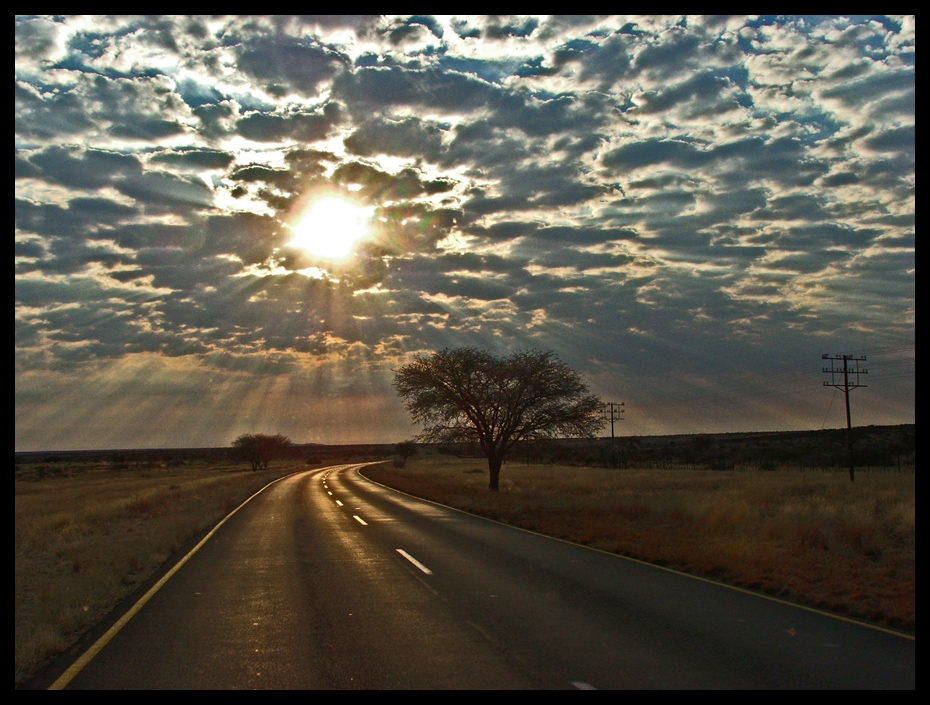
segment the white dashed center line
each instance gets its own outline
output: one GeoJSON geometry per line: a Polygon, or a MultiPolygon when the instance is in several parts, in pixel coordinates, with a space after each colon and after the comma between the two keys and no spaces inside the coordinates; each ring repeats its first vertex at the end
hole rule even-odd
{"type": "Polygon", "coordinates": [[[344,504],[341,501],[337,500],[335,500],[337,505],[341,507],[344,504]]]}
{"type": "Polygon", "coordinates": [[[432,571],[425,566],[402,549],[396,549],[399,554],[400,554],[427,575],[431,575],[432,571]]]}
{"type": "Polygon", "coordinates": [[[572,685],[576,687],[577,689],[582,690],[598,690],[594,686],[584,681],[572,681],[572,685]]]}
{"type": "Polygon", "coordinates": [[[365,526],[369,525],[367,523],[357,515],[353,515],[353,518],[358,521],[361,525],[365,526]]]}

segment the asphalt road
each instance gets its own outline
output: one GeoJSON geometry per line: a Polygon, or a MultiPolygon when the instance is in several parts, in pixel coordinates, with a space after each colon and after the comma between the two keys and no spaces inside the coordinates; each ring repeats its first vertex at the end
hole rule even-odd
{"type": "Polygon", "coordinates": [[[390,491],[360,477],[357,464],[309,471],[280,480],[245,504],[192,556],[96,654],[59,684],[72,689],[404,689],[915,688],[915,641],[894,634],[490,522],[390,491]]]}

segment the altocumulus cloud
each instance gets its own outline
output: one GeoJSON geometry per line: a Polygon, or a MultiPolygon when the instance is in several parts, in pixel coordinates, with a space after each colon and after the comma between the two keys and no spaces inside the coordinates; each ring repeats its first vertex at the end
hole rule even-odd
{"type": "Polygon", "coordinates": [[[821,352],[868,354],[870,374],[853,416],[857,424],[914,422],[915,248],[915,20],[913,16],[544,17],[418,16],[133,17],[19,16],[15,18],[15,349],[17,449],[225,445],[242,432],[284,433],[301,442],[399,441],[413,432],[391,388],[392,370],[420,352],[467,344],[502,352],[522,347],[553,349],[607,399],[626,401],[625,434],[788,429],[843,425],[841,406],[821,384],[821,352]],[[295,220],[315,197],[334,194],[353,201],[371,215],[371,232],[338,264],[290,247],[295,220]]]}

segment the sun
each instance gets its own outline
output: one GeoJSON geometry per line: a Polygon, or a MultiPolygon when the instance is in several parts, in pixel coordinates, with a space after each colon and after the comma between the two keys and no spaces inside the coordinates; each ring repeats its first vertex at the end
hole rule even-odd
{"type": "Polygon", "coordinates": [[[337,196],[325,196],[313,200],[301,214],[293,227],[294,236],[289,245],[303,251],[312,256],[333,261],[346,259],[352,254],[357,243],[370,235],[369,224],[373,209],[361,206],[345,198],[337,196]]]}

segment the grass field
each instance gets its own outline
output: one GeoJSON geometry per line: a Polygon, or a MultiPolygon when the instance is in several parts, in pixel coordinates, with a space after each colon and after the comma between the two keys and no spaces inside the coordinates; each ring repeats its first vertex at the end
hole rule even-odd
{"type": "Polygon", "coordinates": [[[115,469],[109,464],[74,464],[48,469],[40,467],[17,472],[15,482],[14,621],[15,684],[30,676],[44,662],[68,648],[81,634],[107,614],[191,538],[202,533],[270,480],[307,467],[303,463],[280,464],[267,471],[253,473],[239,464],[201,462],[163,468],[155,464],[133,469],[115,469]]]}
{"type": "MultiPolygon", "coordinates": [[[[409,459],[404,470],[382,464],[364,470],[368,477],[411,493],[518,526],[906,630],[915,629],[915,473],[860,471],[853,486],[844,472],[656,470],[609,470],[551,465],[504,464],[500,493],[487,491],[487,465],[477,459],[425,456],[409,459]]],[[[203,461],[168,467],[154,463],[116,470],[111,464],[71,464],[46,472],[40,466],[17,470],[15,482],[15,683],[19,683],[47,661],[70,646],[177,551],[274,478],[308,468],[303,462],[277,462],[271,470],[253,473],[239,464],[203,461]]]]}
{"type": "Polygon", "coordinates": [[[505,464],[501,474],[501,492],[488,492],[486,464],[479,459],[415,457],[402,469],[386,465],[365,469],[366,476],[398,489],[503,522],[832,611],[911,631],[915,629],[915,473],[860,471],[853,485],[845,472],[662,470],[610,470],[569,466],[505,464]]]}

